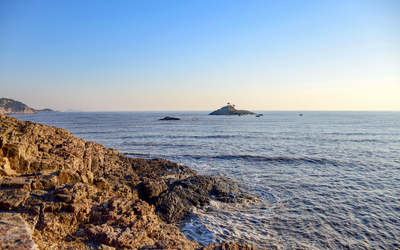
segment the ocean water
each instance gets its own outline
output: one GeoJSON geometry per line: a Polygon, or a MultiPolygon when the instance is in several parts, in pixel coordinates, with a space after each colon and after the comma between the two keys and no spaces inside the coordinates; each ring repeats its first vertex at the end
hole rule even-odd
{"type": "Polygon", "coordinates": [[[227,204],[216,202],[205,208],[196,210],[179,226],[187,237],[203,244],[225,241],[237,241],[251,244],[258,249],[270,248],[277,249],[400,249],[400,112],[303,112],[304,116],[299,116],[299,112],[283,112],[259,111],[265,116],[209,116],[207,112],[95,112],[13,115],[17,118],[65,128],[78,137],[103,144],[131,157],[154,158],[165,158],[188,166],[203,174],[223,175],[236,179],[242,187],[259,195],[263,200],[255,204],[227,204]],[[167,115],[183,118],[181,121],[157,121],[167,115]]]}

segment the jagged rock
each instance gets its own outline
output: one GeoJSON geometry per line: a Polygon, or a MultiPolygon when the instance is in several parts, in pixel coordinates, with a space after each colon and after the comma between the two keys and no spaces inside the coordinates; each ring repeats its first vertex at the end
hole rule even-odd
{"type": "Polygon", "coordinates": [[[99,220],[99,225],[88,228],[87,233],[92,239],[97,239],[103,244],[110,246],[127,249],[146,247],[146,249],[160,249],[157,247],[163,245],[168,249],[196,249],[200,247],[197,243],[186,239],[183,235],[176,227],[162,223],[158,219],[154,212],[154,207],[149,205],[145,202],[138,199],[132,199],[128,200],[121,198],[111,200],[102,207],[97,207],[98,212],[93,215],[95,220],[99,220]],[[103,214],[99,219],[98,215],[100,212],[103,214]]]}
{"type": "Polygon", "coordinates": [[[128,186],[121,184],[115,184],[117,185],[113,186],[113,192],[117,195],[123,197],[130,198],[134,195],[132,195],[132,191],[128,186]]]}
{"type": "Polygon", "coordinates": [[[156,197],[166,190],[168,189],[168,187],[163,179],[153,180],[146,178],[144,182],[143,183],[145,190],[147,198],[148,199],[152,199],[156,197]]]}
{"type": "Polygon", "coordinates": [[[30,191],[31,189],[31,184],[33,180],[33,177],[25,176],[21,176],[19,177],[6,177],[1,180],[0,183],[1,188],[17,188],[24,189],[30,191]]]}
{"type": "Polygon", "coordinates": [[[99,178],[99,179],[95,181],[95,186],[100,189],[108,191],[109,189],[110,191],[111,186],[109,182],[105,179],[102,177],[99,178]]]}
{"type": "Polygon", "coordinates": [[[89,185],[86,185],[82,183],[76,183],[72,185],[68,184],[64,184],[58,188],[55,192],[56,197],[64,202],[69,203],[75,203],[87,197],[89,197],[93,196],[96,191],[95,188],[89,185]]]}
{"type": "Polygon", "coordinates": [[[101,244],[98,249],[99,250],[114,250],[117,248],[109,246],[102,244],[101,244]]]}
{"type": "Polygon", "coordinates": [[[3,189],[5,190],[0,190],[0,210],[3,210],[7,211],[12,209],[16,209],[22,202],[26,200],[29,195],[29,192],[25,190],[17,189],[3,189]]]}
{"type": "Polygon", "coordinates": [[[70,184],[78,182],[82,181],[81,180],[81,176],[75,171],[70,170],[66,169],[61,171],[60,172],[58,176],[60,185],[61,184],[70,184]]]}
{"type": "Polygon", "coordinates": [[[0,176],[12,176],[16,175],[16,173],[12,168],[11,170],[10,164],[8,158],[4,157],[0,157],[0,176]]]}
{"type": "Polygon", "coordinates": [[[38,250],[37,246],[33,241],[31,236],[32,230],[26,223],[19,214],[9,213],[0,213],[0,249],[21,250],[38,250]]]}

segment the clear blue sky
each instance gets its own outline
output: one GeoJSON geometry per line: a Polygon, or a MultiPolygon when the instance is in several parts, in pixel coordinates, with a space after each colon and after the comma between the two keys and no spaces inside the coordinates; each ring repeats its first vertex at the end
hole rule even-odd
{"type": "Polygon", "coordinates": [[[81,109],[88,111],[181,110],[211,110],[219,108],[227,102],[235,103],[238,108],[257,110],[400,110],[400,0],[294,1],[73,1],[36,1],[2,0],[0,4],[0,96],[19,100],[34,108],[81,109]]]}

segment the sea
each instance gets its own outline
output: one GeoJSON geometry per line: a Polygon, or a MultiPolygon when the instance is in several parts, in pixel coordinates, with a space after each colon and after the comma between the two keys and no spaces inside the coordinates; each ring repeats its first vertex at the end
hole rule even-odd
{"type": "Polygon", "coordinates": [[[243,189],[261,197],[262,201],[251,204],[228,204],[214,201],[207,207],[196,209],[180,224],[180,229],[189,239],[198,241],[202,245],[218,242],[231,241],[251,244],[257,249],[400,249],[400,112],[342,112],[304,111],[300,117],[300,111],[256,111],[264,116],[211,116],[206,112],[165,112],[84,112],[14,115],[19,119],[65,128],[75,136],[90,141],[95,141],[129,156],[139,158],[164,158],[192,168],[200,174],[219,175],[235,179],[243,189]],[[179,117],[180,121],[158,121],[165,116],[179,117]]]}

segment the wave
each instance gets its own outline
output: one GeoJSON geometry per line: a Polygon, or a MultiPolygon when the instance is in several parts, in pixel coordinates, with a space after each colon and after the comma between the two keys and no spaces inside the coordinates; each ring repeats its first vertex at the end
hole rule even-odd
{"type": "MultiPolygon", "coordinates": [[[[251,138],[251,136],[245,135],[170,135],[163,137],[166,139],[183,139],[181,138],[188,139],[192,138],[201,139],[215,139],[234,138],[242,137],[245,138],[251,138]]],[[[120,138],[124,140],[129,139],[141,139],[156,138],[160,138],[160,135],[156,134],[157,135],[140,135],[124,136],[120,138]]]]}
{"type": "MultiPolygon", "coordinates": [[[[121,153],[124,155],[132,157],[144,158],[148,159],[146,158],[159,158],[157,157],[153,157],[155,156],[151,154],[137,153],[121,153]]],[[[165,158],[163,157],[162,157],[160,158],[165,158]]]]}
{"type": "Polygon", "coordinates": [[[72,134],[76,135],[95,134],[95,135],[100,134],[110,134],[114,132],[112,131],[90,131],[86,132],[75,132],[72,134]]]}
{"type": "Polygon", "coordinates": [[[271,157],[262,156],[246,155],[216,155],[212,156],[208,155],[173,155],[175,156],[167,155],[161,155],[134,153],[124,153],[124,155],[130,156],[143,157],[168,158],[166,159],[177,158],[190,158],[196,160],[230,160],[228,161],[236,160],[252,162],[264,162],[274,164],[289,164],[298,165],[306,163],[309,164],[339,166],[343,164],[340,161],[335,159],[318,158],[304,157],[287,157],[283,156],[271,157]]]}

